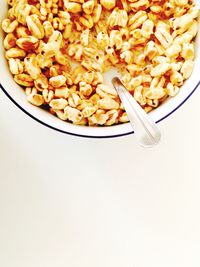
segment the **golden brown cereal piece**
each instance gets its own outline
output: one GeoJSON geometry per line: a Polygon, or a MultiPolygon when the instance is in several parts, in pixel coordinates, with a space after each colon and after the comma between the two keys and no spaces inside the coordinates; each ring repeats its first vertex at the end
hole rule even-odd
{"type": "Polygon", "coordinates": [[[91,85],[86,83],[86,82],[83,81],[79,83],[80,91],[84,96],[90,96],[93,91],[92,86],[91,85]]]}
{"type": "Polygon", "coordinates": [[[30,103],[36,106],[40,106],[44,104],[44,100],[42,96],[38,94],[32,94],[28,96],[27,99],[30,103]]]}
{"type": "Polygon", "coordinates": [[[96,92],[99,96],[103,98],[107,96],[111,97],[112,98],[116,98],[118,95],[116,90],[112,87],[110,87],[104,84],[99,84],[98,86],[97,84],[96,92]]]}
{"type": "Polygon", "coordinates": [[[146,21],[148,17],[147,18],[147,13],[144,11],[138,11],[137,13],[129,16],[128,25],[131,31],[132,30],[133,30],[139,27],[146,21]]]}
{"type": "Polygon", "coordinates": [[[194,44],[192,43],[184,43],[182,48],[181,55],[185,60],[194,59],[194,44]]]}
{"type": "Polygon", "coordinates": [[[83,3],[82,7],[84,12],[87,14],[92,14],[95,4],[94,0],[90,0],[88,1],[84,3],[83,3]]]}
{"type": "Polygon", "coordinates": [[[65,8],[66,8],[68,12],[74,13],[78,13],[81,12],[82,8],[80,4],[78,3],[73,2],[69,2],[65,4],[65,8]]]}
{"type": "Polygon", "coordinates": [[[36,15],[31,15],[27,17],[26,20],[28,28],[33,36],[37,38],[38,39],[43,39],[44,37],[44,28],[40,21],[38,16],[36,15]]]}
{"type": "Polygon", "coordinates": [[[124,112],[119,118],[119,122],[124,123],[128,122],[129,120],[126,112],[124,112]]]}
{"type": "Polygon", "coordinates": [[[71,94],[68,99],[69,105],[70,106],[75,108],[79,105],[81,104],[81,99],[79,95],[74,92],[72,93],[71,94]]]}
{"type": "Polygon", "coordinates": [[[55,97],[59,98],[63,98],[67,99],[69,95],[69,89],[66,87],[61,87],[55,90],[55,97]]]}
{"type": "Polygon", "coordinates": [[[117,123],[117,121],[118,115],[119,115],[117,110],[113,109],[114,110],[110,110],[105,114],[108,115],[108,118],[105,124],[107,126],[113,125],[113,124],[117,123]]]}
{"type": "Polygon", "coordinates": [[[172,71],[174,72],[170,75],[170,79],[171,83],[177,86],[181,86],[183,83],[183,77],[179,72],[175,71],[172,71]]]}
{"type": "Polygon", "coordinates": [[[58,75],[58,76],[53,77],[49,79],[49,81],[50,85],[51,85],[55,88],[57,88],[63,86],[66,82],[66,77],[62,75],[58,75]]]}
{"type": "Polygon", "coordinates": [[[103,110],[98,110],[97,112],[90,117],[88,119],[89,125],[104,125],[108,119],[109,117],[108,113],[107,115],[103,110]]]}
{"type": "Polygon", "coordinates": [[[173,97],[178,94],[178,93],[180,89],[178,86],[174,86],[172,83],[168,83],[166,88],[166,92],[169,96],[173,97]]]}
{"type": "Polygon", "coordinates": [[[9,67],[12,74],[15,75],[23,73],[24,69],[24,67],[21,61],[19,60],[21,59],[17,59],[11,58],[9,60],[9,67]]]}
{"type": "Polygon", "coordinates": [[[64,110],[64,113],[68,120],[72,121],[72,122],[76,123],[80,122],[83,117],[82,113],[81,113],[78,109],[67,106],[64,110]]]}
{"type": "Polygon", "coordinates": [[[119,8],[115,8],[112,12],[108,18],[108,21],[107,22],[110,27],[118,26],[125,27],[127,25],[128,19],[128,15],[126,11],[124,10],[120,10],[119,8]]]}
{"type": "Polygon", "coordinates": [[[166,93],[164,89],[165,88],[159,87],[158,87],[153,90],[149,90],[145,92],[145,96],[146,98],[154,100],[155,98],[155,100],[160,99],[166,95],[166,93]]]}
{"type": "Polygon", "coordinates": [[[181,74],[182,74],[184,79],[188,79],[191,75],[193,70],[194,62],[190,59],[188,60],[186,60],[183,64],[181,68],[181,74]]]}
{"type": "Polygon", "coordinates": [[[18,21],[16,20],[12,21],[9,19],[4,19],[2,23],[2,30],[3,28],[4,32],[9,33],[13,33],[15,29],[16,29],[18,25],[18,21]]]}
{"type": "Polygon", "coordinates": [[[48,81],[47,77],[43,74],[42,74],[38,75],[38,77],[34,80],[34,84],[36,88],[40,91],[44,91],[43,90],[48,88],[49,84],[48,86],[48,81]]]}
{"type": "Polygon", "coordinates": [[[63,98],[58,98],[60,99],[55,99],[51,100],[50,104],[49,102],[50,107],[51,107],[55,110],[61,110],[65,108],[68,104],[67,100],[63,98]]]}
{"type": "Polygon", "coordinates": [[[96,7],[95,6],[93,12],[92,16],[93,14],[92,18],[94,23],[97,23],[100,19],[102,11],[102,6],[99,4],[97,4],[96,7]]]}
{"type": "Polygon", "coordinates": [[[39,40],[36,38],[32,36],[28,36],[30,37],[19,38],[16,42],[16,43],[18,46],[20,48],[28,52],[34,51],[38,48],[39,44],[39,40]]]}
{"type": "Polygon", "coordinates": [[[90,115],[91,117],[93,113],[94,115],[95,111],[96,113],[97,107],[93,106],[86,106],[82,111],[83,116],[86,118],[90,117],[90,115]]]}
{"type": "Polygon", "coordinates": [[[113,99],[109,97],[104,97],[106,98],[100,99],[97,103],[98,107],[101,109],[109,110],[114,109],[118,109],[119,107],[119,103],[113,99]]]}
{"type": "Polygon", "coordinates": [[[45,103],[50,103],[51,101],[54,97],[54,91],[45,89],[42,91],[43,100],[44,98],[45,103]]]}
{"type": "Polygon", "coordinates": [[[35,54],[34,54],[30,55],[31,56],[25,58],[24,62],[25,66],[25,68],[27,72],[32,78],[33,79],[37,79],[41,73],[41,70],[38,64],[38,62],[35,54]]]}
{"type": "Polygon", "coordinates": [[[32,87],[34,84],[34,82],[32,78],[27,74],[21,73],[23,74],[18,74],[14,76],[14,80],[20,85],[26,87],[32,87]]]}
{"type": "Polygon", "coordinates": [[[155,35],[158,40],[164,48],[167,48],[172,44],[173,40],[173,39],[169,31],[168,26],[167,24],[161,21],[157,23],[156,30],[155,35]]]}
{"type": "Polygon", "coordinates": [[[152,77],[156,77],[161,76],[167,72],[171,67],[169,63],[162,63],[158,65],[151,70],[151,75],[152,77]]]}
{"type": "Polygon", "coordinates": [[[8,33],[10,34],[7,34],[4,40],[4,46],[6,50],[10,50],[8,49],[13,48],[17,45],[16,44],[17,39],[13,33],[8,33]]]}
{"type": "Polygon", "coordinates": [[[11,58],[24,58],[26,56],[26,52],[23,50],[19,48],[14,48],[16,47],[12,48],[6,51],[6,56],[8,59],[11,58]]]}
{"type": "Polygon", "coordinates": [[[101,5],[102,5],[105,9],[110,10],[114,8],[116,4],[116,0],[100,0],[101,5]]]}
{"type": "Polygon", "coordinates": [[[64,121],[68,120],[67,119],[67,114],[63,113],[65,112],[61,110],[57,110],[53,111],[55,112],[58,118],[64,121]]]}

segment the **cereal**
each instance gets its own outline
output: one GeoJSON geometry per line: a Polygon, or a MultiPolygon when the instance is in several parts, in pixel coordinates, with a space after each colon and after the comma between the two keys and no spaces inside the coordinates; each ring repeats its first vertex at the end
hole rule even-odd
{"type": "Polygon", "coordinates": [[[183,64],[181,68],[181,74],[182,74],[184,79],[187,79],[191,76],[193,68],[194,62],[190,59],[191,60],[186,60],[183,64]]]}
{"type": "Polygon", "coordinates": [[[55,88],[56,88],[60,87],[64,85],[66,81],[66,77],[63,75],[59,75],[54,77],[53,77],[49,79],[49,81],[50,85],[51,85],[55,88]]]}
{"type": "Polygon", "coordinates": [[[18,59],[10,58],[9,61],[9,67],[12,74],[15,75],[22,73],[23,73],[24,69],[22,62],[18,59]]]}
{"type": "Polygon", "coordinates": [[[62,98],[58,98],[60,99],[55,99],[51,100],[50,104],[49,102],[50,107],[51,107],[55,110],[63,110],[68,104],[67,100],[66,100],[62,98]]]}
{"type": "Polygon", "coordinates": [[[164,1],[154,0],[72,0],[8,0],[9,8],[7,17],[2,22],[1,26],[6,35],[3,41],[5,49],[5,56],[8,61],[8,65],[16,83],[24,87],[28,102],[36,106],[45,106],[50,113],[62,120],[79,125],[100,126],[109,126],[115,124],[128,122],[127,115],[115,89],[105,84],[103,74],[113,66],[121,71],[123,83],[140,105],[148,112],[157,107],[168,97],[173,97],[179,92],[183,82],[191,76],[194,64],[195,52],[194,39],[198,30],[198,11],[194,9],[194,1],[184,0],[168,0],[164,1]]]}
{"type": "Polygon", "coordinates": [[[44,99],[43,99],[42,95],[36,94],[31,94],[31,95],[27,97],[27,100],[32,104],[36,106],[40,106],[44,103],[44,99]]]}

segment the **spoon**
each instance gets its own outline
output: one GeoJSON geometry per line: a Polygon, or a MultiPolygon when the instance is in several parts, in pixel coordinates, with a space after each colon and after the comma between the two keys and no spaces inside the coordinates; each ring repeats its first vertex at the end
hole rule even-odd
{"type": "Polygon", "coordinates": [[[161,134],[156,124],[152,120],[150,117],[142,108],[124,86],[120,79],[117,77],[112,78],[112,83],[118,94],[122,102],[125,109],[131,125],[134,130],[137,139],[140,145],[144,147],[151,147],[155,145],[160,141],[161,135],[161,134]]]}

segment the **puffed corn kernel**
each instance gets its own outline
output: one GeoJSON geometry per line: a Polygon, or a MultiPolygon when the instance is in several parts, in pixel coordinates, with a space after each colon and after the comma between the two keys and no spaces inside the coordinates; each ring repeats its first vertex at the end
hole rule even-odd
{"type": "Polygon", "coordinates": [[[31,77],[33,79],[37,79],[40,74],[41,74],[41,70],[38,64],[37,59],[34,53],[32,56],[28,57],[27,56],[24,60],[25,68],[27,72],[31,77]]]}
{"type": "Polygon", "coordinates": [[[180,55],[179,54],[181,51],[182,50],[180,45],[178,44],[172,44],[171,46],[167,48],[165,53],[168,58],[176,58],[180,55]]]}
{"type": "Polygon", "coordinates": [[[6,51],[6,58],[24,58],[26,56],[26,52],[23,50],[19,48],[14,48],[16,47],[12,48],[6,51]]]}
{"type": "Polygon", "coordinates": [[[49,85],[48,86],[48,81],[47,77],[43,74],[42,74],[38,75],[38,77],[34,80],[34,84],[37,89],[37,90],[42,91],[45,89],[47,89],[49,85]]]}
{"type": "Polygon", "coordinates": [[[68,100],[69,106],[76,108],[77,106],[81,104],[81,101],[80,96],[75,93],[73,93],[69,96],[68,100]]]}
{"type": "Polygon", "coordinates": [[[175,71],[170,75],[170,79],[171,83],[177,86],[181,86],[183,83],[183,77],[179,72],[175,71]]]}
{"type": "Polygon", "coordinates": [[[51,100],[49,104],[50,106],[51,107],[55,110],[60,110],[65,109],[65,108],[68,104],[67,100],[63,98],[58,98],[60,99],[55,99],[51,100]]]}
{"type": "Polygon", "coordinates": [[[172,83],[168,83],[166,88],[166,92],[169,96],[173,97],[178,94],[179,90],[180,90],[178,86],[174,86],[172,83]]]}
{"type": "Polygon", "coordinates": [[[50,103],[51,101],[54,97],[54,91],[46,89],[45,88],[42,92],[43,98],[45,102],[46,103],[50,103]]]}
{"type": "Polygon", "coordinates": [[[8,49],[15,47],[17,39],[13,33],[8,33],[10,34],[7,34],[5,38],[3,43],[6,50],[10,50],[8,49]]]}
{"type": "Polygon", "coordinates": [[[193,59],[194,57],[194,44],[192,43],[184,43],[182,48],[181,55],[185,60],[193,59]]]}
{"type": "Polygon", "coordinates": [[[132,0],[129,2],[131,2],[130,6],[133,11],[135,12],[139,10],[140,9],[144,9],[142,8],[146,9],[148,8],[150,4],[148,0],[140,0],[136,1],[132,0]]]}
{"type": "Polygon", "coordinates": [[[39,39],[43,39],[44,37],[44,28],[40,21],[38,16],[36,15],[31,15],[27,17],[26,16],[26,21],[28,28],[33,36],[39,39]]]}
{"type": "Polygon", "coordinates": [[[95,4],[94,0],[90,0],[88,1],[84,3],[83,3],[82,7],[84,12],[87,14],[92,14],[95,4]]]}
{"type": "Polygon", "coordinates": [[[93,91],[92,86],[91,85],[86,83],[86,82],[83,81],[79,83],[80,92],[85,96],[90,96],[93,91]]]}
{"type": "Polygon", "coordinates": [[[104,84],[98,84],[96,89],[97,95],[98,93],[101,97],[105,97],[107,94],[109,97],[116,98],[118,96],[117,91],[112,87],[108,86],[104,84]]]}
{"type": "Polygon", "coordinates": [[[154,42],[153,41],[149,41],[146,46],[144,50],[144,54],[151,60],[156,56],[157,52],[158,52],[154,42]]]}
{"type": "Polygon", "coordinates": [[[82,113],[77,109],[72,107],[67,106],[64,110],[64,113],[68,120],[72,121],[72,122],[76,123],[80,122],[83,117],[82,113]]]}
{"type": "Polygon", "coordinates": [[[126,112],[124,112],[119,118],[119,122],[124,123],[128,122],[129,120],[126,112]]]}
{"type": "Polygon", "coordinates": [[[67,99],[69,95],[69,89],[66,87],[61,87],[55,90],[55,97],[59,98],[63,98],[67,99]]]}
{"type": "Polygon", "coordinates": [[[75,13],[73,14],[81,12],[82,8],[80,4],[79,3],[71,2],[67,2],[69,3],[65,3],[65,8],[66,8],[68,12],[75,13]]]}
{"type": "Polygon", "coordinates": [[[114,8],[116,4],[116,0],[100,0],[101,5],[102,5],[105,9],[110,10],[114,8]]]}
{"type": "Polygon", "coordinates": [[[15,75],[23,73],[24,69],[22,62],[18,59],[10,58],[9,61],[9,68],[12,74],[15,75]]]}
{"type": "Polygon", "coordinates": [[[30,37],[19,38],[16,42],[17,46],[22,49],[28,52],[34,51],[38,48],[39,44],[39,40],[36,38],[32,36],[28,36],[30,37]]]}
{"type": "Polygon", "coordinates": [[[140,27],[147,19],[148,17],[147,18],[147,13],[144,11],[138,11],[138,12],[129,16],[128,26],[130,27],[130,30],[133,30],[140,27]]]}
{"type": "Polygon", "coordinates": [[[142,35],[146,38],[150,38],[151,34],[153,34],[153,31],[154,25],[153,21],[152,21],[148,19],[149,20],[146,20],[143,24],[141,29],[142,31],[142,35]]]}
{"type": "Polygon", "coordinates": [[[28,74],[22,73],[23,74],[18,74],[14,76],[14,80],[17,81],[15,82],[22,86],[27,87],[32,87],[34,85],[34,81],[33,80],[28,74]]]}
{"type": "Polygon", "coordinates": [[[113,125],[113,124],[117,123],[117,121],[118,115],[119,115],[117,110],[110,110],[106,112],[106,115],[108,115],[108,118],[105,124],[107,126],[113,125]]]}
{"type": "Polygon", "coordinates": [[[108,18],[107,22],[110,27],[118,26],[125,27],[127,25],[128,19],[128,15],[126,11],[124,10],[120,10],[119,8],[115,8],[112,12],[108,18]]]}
{"type": "Polygon", "coordinates": [[[160,99],[166,95],[166,93],[164,89],[165,88],[159,87],[156,88],[152,90],[149,90],[145,92],[145,97],[149,99],[155,100],[160,99]]]}
{"type": "Polygon", "coordinates": [[[151,70],[151,75],[152,77],[156,77],[164,75],[171,67],[169,63],[162,63],[158,65],[151,70]]]}
{"type": "Polygon", "coordinates": [[[102,113],[96,113],[94,114],[90,117],[88,118],[89,124],[90,125],[104,125],[108,119],[109,118],[108,114],[102,113]]]}
{"type": "Polygon", "coordinates": [[[104,97],[106,98],[101,99],[97,102],[97,106],[101,109],[109,110],[114,109],[119,109],[119,103],[113,99],[109,97],[104,97]]]}
{"type": "Polygon", "coordinates": [[[16,20],[12,21],[9,19],[4,19],[2,23],[2,28],[4,31],[4,32],[8,33],[12,33],[14,32],[18,25],[18,21],[16,20]]]}
{"type": "Polygon", "coordinates": [[[186,60],[183,64],[181,68],[181,71],[180,71],[183,76],[184,79],[188,79],[191,75],[193,70],[194,62],[190,59],[188,60],[186,60]]]}
{"type": "Polygon", "coordinates": [[[93,14],[93,22],[96,23],[100,20],[100,18],[102,11],[102,6],[99,4],[97,4],[94,8],[93,12],[92,16],[93,14]]]}
{"type": "Polygon", "coordinates": [[[27,95],[27,100],[32,104],[36,106],[40,106],[44,104],[44,100],[42,96],[38,94],[32,94],[28,96],[27,95]]]}
{"type": "Polygon", "coordinates": [[[96,112],[97,108],[98,107],[92,106],[86,106],[82,111],[83,116],[86,118],[90,117],[90,116],[96,112]]]}
{"type": "Polygon", "coordinates": [[[58,118],[64,121],[68,120],[67,119],[67,115],[63,112],[65,111],[59,110],[55,110],[55,112],[58,118]]]}
{"type": "Polygon", "coordinates": [[[158,40],[164,48],[167,48],[172,44],[173,40],[173,39],[169,31],[167,24],[161,21],[159,22],[158,23],[156,27],[155,35],[158,40]]]}
{"type": "Polygon", "coordinates": [[[66,77],[62,75],[58,75],[58,76],[53,77],[49,79],[49,81],[50,85],[51,85],[55,88],[57,88],[63,86],[66,82],[66,77]]]}

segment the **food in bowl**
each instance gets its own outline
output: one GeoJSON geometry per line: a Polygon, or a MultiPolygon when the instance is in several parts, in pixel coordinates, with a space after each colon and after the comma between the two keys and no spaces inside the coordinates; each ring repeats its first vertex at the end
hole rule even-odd
{"type": "Polygon", "coordinates": [[[103,74],[113,66],[121,71],[123,83],[138,102],[147,112],[157,107],[169,96],[175,96],[179,91],[184,81],[190,77],[193,68],[194,52],[194,41],[198,28],[197,20],[198,12],[194,7],[193,1],[184,0],[158,1],[141,0],[137,1],[113,0],[90,1],[78,0],[74,1],[62,0],[7,0],[10,6],[7,18],[2,21],[2,28],[6,34],[4,41],[5,53],[10,69],[15,81],[24,88],[29,102],[36,106],[41,106],[62,120],[81,125],[110,125],[122,123],[129,121],[115,89],[105,84],[103,74]]]}

